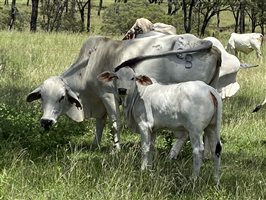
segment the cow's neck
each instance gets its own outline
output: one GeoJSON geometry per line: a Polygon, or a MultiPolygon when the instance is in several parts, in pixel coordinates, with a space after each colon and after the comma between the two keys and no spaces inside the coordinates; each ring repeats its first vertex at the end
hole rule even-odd
{"type": "MultiPolygon", "coordinates": [[[[137,128],[138,126],[133,114],[134,110],[134,106],[139,106],[135,104],[144,103],[142,99],[141,99],[146,89],[146,87],[136,85],[134,88],[134,90],[126,96],[124,103],[124,110],[125,118],[127,121],[127,123],[128,127],[132,129],[132,131],[133,131],[137,132],[138,130],[137,128]]],[[[145,112],[144,110],[143,112],[145,112]]]]}
{"type": "Polygon", "coordinates": [[[60,76],[65,80],[66,83],[71,89],[75,91],[79,90],[84,87],[85,87],[84,78],[85,73],[87,64],[88,64],[88,59],[86,59],[75,63],[60,76]]]}

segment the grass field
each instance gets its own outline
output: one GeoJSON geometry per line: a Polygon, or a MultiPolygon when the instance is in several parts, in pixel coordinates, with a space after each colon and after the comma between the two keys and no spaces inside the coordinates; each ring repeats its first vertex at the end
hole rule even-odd
{"type": "MultiPolygon", "coordinates": [[[[222,136],[223,143],[221,183],[220,188],[215,188],[212,179],[212,161],[206,161],[202,168],[200,181],[194,189],[189,179],[192,167],[191,150],[189,143],[185,145],[178,160],[171,162],[166,159],[169,150],[163,135],[158,138],[157,145],[157,152],[154,171],[140,172],[140,155],[139,136],[124,129],[122,133],[122,149],[120,153],[112,154],[112,145],[109,134],[109,129],[105,128],[103,141],[101,149],[91,151],[89,147],[94,135],[95,127],[93,118],[81,123],[76,123],[63,116],[59,120],[57,125],[48,133],[43,131],[38,123],[41,115],[40,108],[40,102],[26,103],[25,99],[28,93],[50,76],[59,74],[74,61],[82,44],[86,39],[88,35],[62,33],[54,34],[40,33],[32,34],[25,32],[0,32],[0,176],[0,199],[80,199],[133,200],[198,199],[251,199],[266,199],[266,108],[255,114],[251,113],[253,108],[264,99],[266,88],[266,56],[264,56],[264,63],[256,68],[240,71],[238,75],[238,81],[241,86],[240,90],[234,97],[224,100],[222,136]]],[[[257,61],[254,53],[241,59],[251,64],[257,61]]]]}

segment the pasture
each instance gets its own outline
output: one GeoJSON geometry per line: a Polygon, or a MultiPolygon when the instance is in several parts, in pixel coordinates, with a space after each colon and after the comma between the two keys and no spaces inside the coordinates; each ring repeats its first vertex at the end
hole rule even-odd
{"type": "MultiPolygon", "coordinates": [[[[214,187],[212,176],[212,161],[205,161],[201,171],[201,178],[195,187],[189,180],[192,168],[192,154],[189,142],[185,145],[177,161],[170,161],[166,158],[170,150],[168,143],[165,139],[169,133],[163,132],[157,141],[157,151],[154,170],[146,172],[140,172],[140,136],[124,128],[121,137],[122,148],[121,152],[112,154],[112,145],[109,128],[105,128],[101,149],[91,150],[90,145],[94,136],[95,127],[93,118],[80,123],[76,123],[63,116],[59,118],[58,123],[50,132],[46,132],[40,127],[39,120],[41,115],[40,108],[40,102],[26,103],[25,99],[28,93],[50,76],[61,74],[75,59],[82,44],[86,39],[88,35],[59,33],[55,34],[39,33],[33,34],[26,32],[0,32],[0,199],[82,199],[131,200],[198,199],[253,199],[266,199],[266,126],[265,107],[256,114],[252,113],[253,108],[264,99],[266,88],[266,49],[265,44],[262,49],[264,61],[259,67],[240,71],[237,78],[241,88],[236,95],[223,101],[223,122],[221,135],[223,144],[221,176],[221,183],[219,188],[214,187]]],[[[245,62],[254,64],[258,62],[254,52],[249,55],[241,57],[245,62]]],[[[226,45],[226,37],[221,41],[226,45]]]]}

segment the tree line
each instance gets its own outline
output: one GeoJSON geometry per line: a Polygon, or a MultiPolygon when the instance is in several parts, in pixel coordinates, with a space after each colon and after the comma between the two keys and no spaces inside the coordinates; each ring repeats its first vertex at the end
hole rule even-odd
{"type": "MultiPolygon", "coordinates": [[[[137,13],[144,6],[146,10],[140,12],[140,15],[147,10],[156,10],[161,22],[166,22],[170,23],[179,17],[179,23],[182,23],[184,32],[189,33],[193,31],[200,35],[204,35],[212,17],[216,17],[218,29],[220,26],[220,16],[223,11],[231,12],[234,19],[234,32],[242,33],[246,32],[247,19],[251,25],[251,32],[255,32],[256,28],[259,27],[261,33],[264,34],[264,29],[266,21],[266,2],[259,0],[238,0],[234,1],[222,0],[114,0],[112,4],[103,13],[105,19],[109,17],[109,20],[104,20],[104,22],[111,23],[112,19],[115,15],[124,16],[127,14],[122,12],[128,12],[122,8],[126,7],[129,9],[135,9],[137,13]],[[163,7],[168,9],[162,9],[163,7]]],[[[100,16],[103,8],[104,0],[93,1],[94,5],[92,4],[92,0],[31,0],[27,0],[27,5],[30,9],[29,27],[30,31],[35,32],[39,28],[49,32],[54,31],[67,30],[85,32],[83,31],[91,32],[91,12],[92,8],[97,9],[97,15],[100,16]]],[[[10,6],[9,18],[7,26],[9,30],[13,29],[15,26],[17,18],[20,14],[20,7],[17,5],[16,0],[11,0],[11,5],[9,5],[9,0],[4,0],[4,5],[8,7],[10,6]]],[[[125,28],[125,29],[132,25],[132,20],[125,20],[126,26],[121,26],[125,28]]],[[[104,29],[108,30],[113,24],[106,24],[104,29]]],[[[132,16],[127,16],[130,18],[138,17],[133,12],[132,16]]],[[[122,32],[126,30],[119,30],[122,32]]]]}

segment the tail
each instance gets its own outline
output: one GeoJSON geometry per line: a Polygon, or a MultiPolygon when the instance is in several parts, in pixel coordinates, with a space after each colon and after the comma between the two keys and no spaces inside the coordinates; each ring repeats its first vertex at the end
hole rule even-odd
{"type": "Polygon", "coordinates": [[[240,63],[240,69],[245,69],[254,67],[258,67],[260,65],[255,64],[257,65],[255,65],[244,63],[240,63]]]}
{"type": "Polygon", "coordinates": [[[218,92],[213,88],[211,88],[210,92],[211,94],[214,98],[215,103],[216,107],[216,117],[215,115],[216,122],[216,126],[215,131],[217,139],[216,149],[215,152],[218,157],[219,157],[222,149],[222,145],[220,140],[220,136],[222,117],[222,99],[218,92]]]}
{"type": "Polygon", "coordinates": [[[211,88],[210,92],[213,98],[213,102],[216,108],[215,117],[216,123],[215,121],[216,126],[215,126],[213,138],[215,143],[212,145],[215,145],[215,150],[213,149],[215,155],[213,155],[214,159],[214,179],[216,183],[216,185],[219,185],[220,175],[221,156],[222,148],[222,144],[220,139],[220,135],[222,118],[222,101],[221,97],[217,91],[213,88],[211,88]]]}
{"type": "Polygon", "coordinates": [[[262,108],[265,103],[266,105],[266,97],[263,102],[260,104],[258,104],[252,112],[257,112],[262,108]]]}
{"type": "Polygon", "coordinates": [[[257,112],[262,108],[262,104],[259,104],[259,106],[258,104],[252,112],[255,113],[253,112],[257,112]]]}

